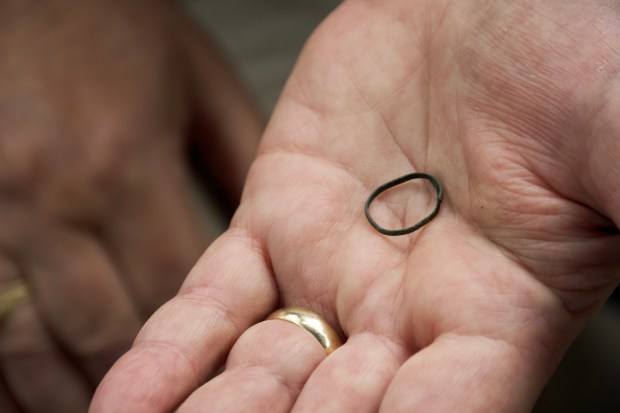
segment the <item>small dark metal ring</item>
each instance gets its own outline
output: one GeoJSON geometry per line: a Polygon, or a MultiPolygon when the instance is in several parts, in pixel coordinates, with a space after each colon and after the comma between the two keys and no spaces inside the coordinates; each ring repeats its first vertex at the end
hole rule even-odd
{"type": "Polygon", "coordinates": [[[435,218],[439,212],[443,198],[443,187],[437,178],[429,174],[420,172],[408,174],[390,181],[378,187],[371,193],[366,202],[364,210],[366,217],[373,228],[382,234],[389,236],[397,236],[409,234],[419,229],[435,218]],[[436,192],[436,204],[434,210],[426,217],[414,225],[406,228],[393,230],[382,228],[372,217],[369,210],[371,204],[380,194],[389,189],[406,182],[415,179],[425,179],[431,182],[436,192]]]}

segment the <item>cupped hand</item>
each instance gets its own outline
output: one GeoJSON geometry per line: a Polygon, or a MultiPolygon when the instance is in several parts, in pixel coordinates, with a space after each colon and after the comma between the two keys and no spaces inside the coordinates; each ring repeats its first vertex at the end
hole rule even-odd
{"type": "MultiPolygon", "coordinates": [[[[568,345],[620,280],[619,236],[620,194],[616,189],[620,178],[619,68],[620,10],[614,2],[514,1],[403,1],[347,1],[329,17],[309,41],[271,119],[231,229],[214,243],[194,267],[177,297],[158,310],[139,335],[133,349],[120,359],[98,388],[91,412],[311,412],[528,412],[568,345]],[[374,230],[364,217],[363,204],[375,186],[415,170],[432,174],[442,181],[446,193],[440,214],[420,231],[408,236],[390,239],[374,230]],[[348,341],[326,358],[319,344],[300,327],[277,320],[259,322],[278,306],[301,306],[322,314],[348,341]],[[211,378],[226,359],[224,372],[211,378]]],[[[422,180],[387,191],[372,204],[371,213],[384,227],[397,228],[413,224],[433,209],[435,193],[422,180]]]]}
{"type": "Polygon", "coordinates": [[[214,49],[176,7],[161,1],[124,1],[94,2],[56,0],[41,2],[5,1],[0,6],[0,291],[1,296],[16,282],[26,282],[30,298],[0,319],[0,412],[86,412],[96,385],[117,358],[128,349],[145,319],[177,291],[184,277],[219,228],[206,220],[186,156],[189,144],[202,148],[202,159],[218,173],[220,187],[232,197],[238,194],[262,129],[261,120],[214,49]]]}

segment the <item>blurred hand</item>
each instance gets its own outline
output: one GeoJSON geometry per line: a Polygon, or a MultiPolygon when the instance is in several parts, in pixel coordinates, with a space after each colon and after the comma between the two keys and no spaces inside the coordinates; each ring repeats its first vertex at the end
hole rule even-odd
{"type": "Polygon", "coordinates": [[[85,412],[95,387],[117,357],[128,349],[145,318],[177,291],[183,278],[219,228],[207,222],[187,161],[188,147],[202,148],[201,157],[211,168],[217,184],[234,203],[262,131],[261,119],[214,49],[179,10],[163,1],[116,1],[88,2],[65,0],[30,2],[14,0],[0,3],[0,295],[17,279],[27,282],[30,299],[0,320],[0,412],[85,412]]]}
{"type": "MultiPolygon", "coordinates": [[[[193,269],[177,297],[156,312],[139,335],[133,349],[119,360],[99,387],[91,412],[246,412],[528,412],[568,345],[620,280],[620,239],[616,225],[620,222],[620,116],[620,10],[615,2],[515,1],[402,1],[348,1],[326,20],[307,45],[266,132],[231,229],[214,243],[193,269]],[[364,218],[363,205],[370,192],[380,184],[414,170],[435,174],[444,184],[446,195],[441,213],[430,224],[411,236],[388,238],[376,232],[364,218]],[[302,306],[323,314],[349,341],[327,358],[313,337],[294,324],[259,320],[283,304],[302,306]],[[206,381],[228,357],[225,371],[213,379],[206,381]]],[[[433,208],[434,194],[427,183],[417,181],[381,195],[371,209],[376,220],[388,228],[401,228],[417,222],[433,208]]]]}

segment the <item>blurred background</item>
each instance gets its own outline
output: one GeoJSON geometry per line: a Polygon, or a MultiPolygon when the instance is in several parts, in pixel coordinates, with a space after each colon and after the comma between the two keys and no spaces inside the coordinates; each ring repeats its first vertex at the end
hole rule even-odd
{"type": "MultiPolygon", "coordinates": [[[[271,112],[300,51],[309,35],[325,16],[338,5],[340,1],[330,0],[264,0],[255,2],[244,0],[183,0],[187,9],[215,39],[231,60],[239,74],[258,100],[266,116],[271,112]]],[[[534,413],[620,413],[620,302],[617,291],[614,297],[575,342],[541,397],[534,413]]]]}

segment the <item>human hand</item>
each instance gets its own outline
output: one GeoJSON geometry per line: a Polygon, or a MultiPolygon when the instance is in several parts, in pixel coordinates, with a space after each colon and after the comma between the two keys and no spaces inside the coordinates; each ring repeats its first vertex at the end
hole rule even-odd
{"type": "Polygon", "coordinates": [[[7,1],[0,3],[0,237],[0,296],[20,279],[28,284],[29,300],[0,318],[0,412],[86,412],[95,387],[117,357],[128,349],[144,320],[178,290],[184,276],[219,229],[205,219],[186,156],[188,145],[202,146],[205,164],[219,174],[220,186],[232,199],[238,194],[262,129],[261,121],[212,47],[175,6],[159,1],[122,1],[92,2],[56,0],[41,2],[7,1]]]}
{"type": "MultiPolygon", "coordinates": [[[[527,412],[572,339],[620,281],[618,247],[620,157],[619,90],[620,11],[614,2],[403,1],[348,1],[326,20],[307,45],[279,103],[246,184],[243,200],[229,231],[213,244],[193,269],[177,297],[158,310],[139,335],[133,349],[118,361],[97,391],[90,412],[257,412],[527,412]],[[372,188],[413,170],[431,173],[441,180],[446,191],[442,210],[432,222],[414,235],[391,239],[376,232],[364,218],[363,205],[372,188]],[[300,327],[274,320],[258,322],[279,306],[303,306],[322,314],[348,341],[326,359],[316,341],[300,327]],[[229,355],[224,372],[206,382],[229,355]]],[[[431,210],[435,195],[419,182],[386,193],[373,203],[373,216],[387,228],[411,225],[431,210]]]]}

